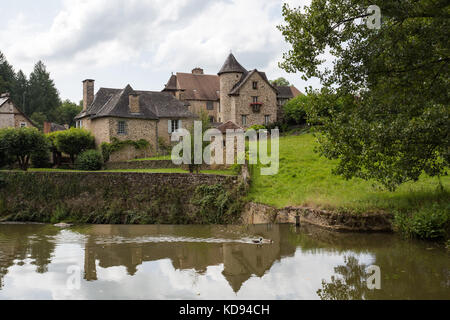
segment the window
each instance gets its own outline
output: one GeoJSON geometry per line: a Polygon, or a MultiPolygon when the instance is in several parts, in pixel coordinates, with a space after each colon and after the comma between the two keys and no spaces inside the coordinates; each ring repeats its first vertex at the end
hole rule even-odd
{"type": "Polygon", "coordinates": [[[242,125],[245,125],[243,126],[247,125],[247,115],[242,115],[242,125]]]}
{"type": "Polygon", "coordinates": [[[170,134],[179,130],[182,126],[182,120],[169,120],[168,123],[168,130],[169,134],[170,134]]]}
{"type": "Polygon", "coordinates": [[[220,114],[221,111],[221,106],[219,101],[218,110],[220,114]]]}
{"type": "Polygon", "coordinates": [[[265,125],[271,124],[270,123],[270,115],[265,115],[265,125]]]}
{"type": "Polygon", "coordinates": [[[257,96],[253,96],[252,99],[253,103],[258,103],[258,97],[257,96]]]}
{"type": "Polygon", "coordinates": [[[126,122],[124,121],[118,121],[118,134],[121,135],[125,135],[126,133],[126,122]]]}
{"type": "Polygon", "coordinates": [[[253,89],[256,89],[254,90],[258,89],[258,83],[259,82],[255,81],[253,83],[253,89]]]}
{"type": "Polygon", "coordinates": [[[214,110],[214,106],[212,101],[207,101],[207,110],[214,110]]]}
{"type": "Polygon", "coordinates": [[[215,121],[214,116],[210,116],[209,119],[211,123],[214,123],[215,121]]]}
{"type": "Polygon", "coordinates": [[[82,128],[82,120],[78,120],[76,123],[76,128],[82,128]]]}
{"type": "Polygon", "coordinates": [[[22,128],[27,127],[27,126],[26,122],[21,122],[20,124],[20,128],[22,128]]]}

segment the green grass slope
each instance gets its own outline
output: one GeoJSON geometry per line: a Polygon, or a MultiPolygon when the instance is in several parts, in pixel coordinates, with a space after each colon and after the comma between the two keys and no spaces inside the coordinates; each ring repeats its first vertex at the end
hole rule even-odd
{"type": "Polygon", "coordinates": [[[287,206],[306,206],[340,211],[361,212],[393,212],[397,211],[414,212],[436,208],[440,211],[449,209],[449,197],[450,177],[441,178],[445,191],[440,191],[438,178],[422,177],[417,183],[407,183],[401,186],[394,192],[385,191],[375,182],[358,179],[346,180],[341,177],[332,174],[332,169],[337,163],[326,159],[313,152],[316,145],[315,139],[310,133],[297,136],[280,137],[280,165],[279,174],[272,176],[261,176],[258,167],[252,167],[252,184],[249,195],[249,199],[256,202],[271,205],[279,208],[287,206]]]}

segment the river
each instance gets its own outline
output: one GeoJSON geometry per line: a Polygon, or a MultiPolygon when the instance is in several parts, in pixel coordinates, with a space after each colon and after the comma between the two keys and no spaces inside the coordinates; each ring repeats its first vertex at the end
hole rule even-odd
{"type": "Polygon", "coordinates": [[[306,225],[299,228],[289,225],[224,226],[169,226],[87,225],[62,229],[49,225],[0,225],[0,299],[230,299],[264,300],[269,299],[450,299],[450,251],[437,244],[403,239],[392,234],[336,233],[306,225]],[[274,243],[256,244],[252,241],[261,237],[274,243]]]}

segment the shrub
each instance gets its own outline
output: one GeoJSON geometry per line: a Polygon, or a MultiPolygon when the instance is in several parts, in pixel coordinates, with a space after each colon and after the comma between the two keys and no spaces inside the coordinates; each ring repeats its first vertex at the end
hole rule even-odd
{"type": "Polygon", "coordinates": [[[71,129],[63,131],[56,132],[54,135],[55,144],[58,151],[69,155],[72,163],[74,163],[77,156],[81,153],[86,150],[92,149],[94,146],[94,138],[89,131],[81,129],[75,128],[71,128],[71,129]]]}
{"type": "Polygon", "coordinates": [[[441,206],[436,205],[432,207],[424,209],[414,214],[396,213],[394,219],[394,225],[400,232],[406,236],[422,239],[432,240],[448,238],[450,225],[450,206],[442,208],[441,206]]]}
{"type": "Polygon", "coordinates": [[[75,165],[78,170],[91,171],[95,171],[100,170],[102,169],[103,161],[102,155],[99,151],[95,150],[87,150],[80,154],[77,158],[75,165]]]}
{"type": "Polygon", "coordinates": [[[249,130],[254,130],[258,132],[260,130],[265,130],[267,129],[266,126],[262,125],[254,125],[250,127],[246,130],[248,131],[249,130]]]}
{"type": "Polygon", "coordinates": [[[0,147],[5,155],[5,158],[0,162],[5,161],[7,162],[13,159],[17,160],[21,169],[25,171],[28,169],[30,159],[32,154],[48,150],[49,146],[48,140],[46,138],[43,133],[34,128],[8,128],[0,130],[0,147]]]}
{"type": "Polygon", "coordinates": [[[34,168],[47,168],[51,167],[49,149],[44,149],[46,150],[41,150],[34,152],[31,156],[31,161],[34,168]]]}
{"type": "Polygon", "coordinates": [[[284,111],[284,120],[290,124],[306,124],[306,109],[310,101],[309,97],[304,95],[300,95],[288,101],[283,107],[284,111]]]}

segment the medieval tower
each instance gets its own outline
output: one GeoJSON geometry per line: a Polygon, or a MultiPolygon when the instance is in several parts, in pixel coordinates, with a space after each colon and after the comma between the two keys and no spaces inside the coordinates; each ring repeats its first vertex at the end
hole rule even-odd
{"type": "Polygon", "coordinates": [[[247,73],[246,69],[238,62],[231,52],[218,74],[220,80],[220,110],[218,114],[219,121],[224,123],[228,121],[232,121],[237,123],[235,106],[235,102],[232,96],[229,95],[235,85],[242,79],[243,74],[247,73]]]}

